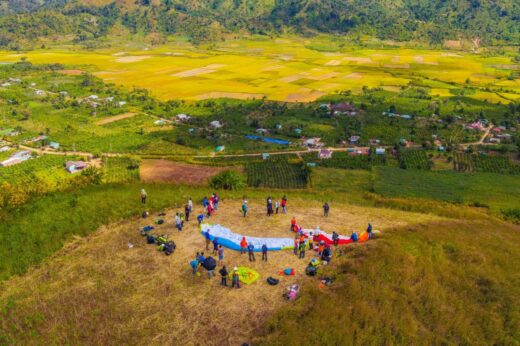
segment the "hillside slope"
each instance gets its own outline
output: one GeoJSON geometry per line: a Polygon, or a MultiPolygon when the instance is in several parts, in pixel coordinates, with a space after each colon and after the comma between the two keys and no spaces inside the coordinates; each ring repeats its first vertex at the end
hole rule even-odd
{"type": "Polygon", "coordinates": [[[219,287],[218,278],[207,280],[205,276],[193,277],[187,263],[197,251],[204,250],[204,240],[192,220],[181,234],[170,226],[175,210],[167,211],[167,224],[159,227],[158,234],[167,233],[178,245],[177,251],[168,258],[146,243],[136,230],[154,220],[133,219],[105,226],[90,236],[78,238],[28,274],[0,283],[0,343],[13,344],[49,343],[98,344],[195,344],[236,345],[245,341],[263,344],[297,345],[304,339],[307,344],[469,343],[513,343],[518,340],[520,313],[520,277],[516,269],[520,263],[520,254],[516,250],[520,244],[520,228],[487,218],[480,220],[459,220],[389,209],[335,204],[330,218],[323,219],[320,202],[292,199],[289,214],[266,218],[261,200],[251,200],[251,214],[246,220],[239,214],[240,200],[224,200],[212,222],[225,225],[247,235],[274,236],[291,236],[287,229],[291,216],[296,216],[304,226],[346,230],[363,228],[368,220],[384,230],[384,237],[365,244],[348,246],[336,251],[334,262],[321,273],[334,279],[333,285],[327,290],[318,290],[318,280],[302,274],[308,260],[299,260],[289,251],[270,253],[269,263],[248,262],[246,255],[225,251],[225,262],[228,266],[243,265],[256,269],[262,275],[260,280],[239,290],[219,287]],[[286,286],[295,282],[303,285],[302,297],[293,305],[280,298],[286,286]],[[299,274],[283,279],[279,286],[271,287],[264,282],[267,276],[279,277],[277,271],[292,266],[299,274]]]}
{"type": "Polygon", "coordinates": [[[498,42],[518,43],[520,39],[520,3],[512,0],[436,1],[336,0],[264,0],[260,1],[242,0],[163,0],[115,1],[109,0],[9,0],[0,5],[0,15],[5,15],[0,21],[0,45],[14,47],[15,43],[6,40],[22,41],[45,36],[72,34],[78,42],[104,36],[117,24],[121,24],[133,33],[145,34],[154,33],[165,35],[179,34],[187,35],[195,42],[217,40],[225,33],[278,33],[288,30],[306,34],[319,32],[360,34],[395,40],[415,40],[437,44],[449,39],[457,39],[462,37],[487,44],[498,42]]]}

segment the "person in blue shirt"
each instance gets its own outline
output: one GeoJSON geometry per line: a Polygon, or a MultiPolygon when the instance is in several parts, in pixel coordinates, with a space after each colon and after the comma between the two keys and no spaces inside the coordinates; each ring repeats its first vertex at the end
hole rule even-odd
{"type": "Polygon", "coordinates": [[[200,264],[204,262],[205,260],[204,254],[203,252],[201,253],[197,256],[197,259],[200,264]]]}
{"type": "Polygon", "coordinates": [[[267,262],[267,253],[268,249],[266,244],[263,244],[262,247],[262,260],[267,262]]]}
{"type": "Polygon", "coordinates": [[[248,247],[248,251],[249,261],[256,261],[254,253],[254,245],[251,243],[249,243],[247,249],[248,247]]]}
{"type": "Polygon", "coordinates": [[[368,236],[369,234],[369,239],[373,238],[372,237],[372,227],[371,223],[369,223],[366,232],[367,230],[368,236]]]}
{"type": "Polygon", "coordinates": [[[197,217],[199,228],[204,218],[204,214],[199,214],[197,217]]]}
{"type": "Polygon", "coordinates": [[[212,240],[213,246],[213,252],[211,253],[216,254],[217,254],[218,250],[219,242],[217,237],[214,237],[213,242],[212,240]]]}
{"type": "Polygon", "coordinates": [[[195,259],[190,262],[190,265],[192,269],[192,274],[195,275],[196,275],[199,264],[199,263],[198,259],[195,259]]]}
{"type": "Polygon", "coordinates": [[[208,198],[206,197],[204,197],[202,203],[203,203],[203,207],[206,208],[208,206],[209,202],[208,198]]]}

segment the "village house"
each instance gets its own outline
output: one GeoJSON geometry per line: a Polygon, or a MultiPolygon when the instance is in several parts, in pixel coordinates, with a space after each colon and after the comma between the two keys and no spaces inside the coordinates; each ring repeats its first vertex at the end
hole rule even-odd
{"type": "Polygon", "coordinates": [[[304,139],[302,144],[307,147],[310,148],[318,148],[323,146],[324,145],[321,141],[321,138],[313,137],[315,138],[312,138],[304,139]]]}
{"type": "Polygon", "coordinates": [[[58,142],[54,142],[52,141],[47,145],[51,148],[55,150],[58,150],[60,148],[60,144],[58,142]]]}
{"type": "Polygon", "coordinates": [[[351,136],[349,139],[350,144],[357,144],[359,142],[360,138],[360,136],[351,136]]]}
{"type": "Polygon", "coordinates": [[[256,129],[256,131],[259,135],[260,134],[264,135],[268,133],[268,130],[263,128],[258,128],[260,129],[256,129]]]}
{"type": "Polygon", "coordinates": [[[0,166],[2,167],[6,167],[18,164],[27,160],[31,158],[31,152],[27,150],[23,150],[25,151],[20,151],[12,154],[9,158],[1,162],[0,161],[0,166]]]}
{"type": "Polygon", "coordinates": [[[357,155],[358,156],[368,156],[370,153],[370,148],[368,147],[354,147],[350,148],[347,148],[347,153],[351,156],[357,155]]]}
{"type": "Polygon", "coordinates": [[[220,121],[216,120],[209,122],[209,126],[215,129],[222,128],[223,126],[223,125],[220,121]]]}
{"type": "Polygon", "coordinates": [[[479,121],[474,122],[470,124],[466,125],[466,129],[473,130],[485,131],[485,127],[482,121],[479,120],[479,121]]]}
{"type": "Polygon", "coordinates": [[[354,105],[353,105],[349,103],[341,103],[334,105],[330,105],[329,109],[332,110],[334,115],[346,115],[353,116],[357,115],[358,112],[354,105]]]}
{"type": "Polygon", "coordinates": [[[185,122],[190,120],[191,118],[190,116],[182,113],[181,114],[177,114],[175,118],[178,122],[185,122]]]}
{"type": "Polygon", "coordinates": [[[0,153],[9,151],[10,149],[10,147],[8,146],[3,146],[1,147],[0,148],[0,153]]]}
{"type": "Polygon", "coordinates": [[[318,154],[318,158],[321,159],[330,159],[332,156],[333,152],[331,150],[325,149],[321,149],[318,154]]]}
{"type": "Polygon", "coordinates": [[[44,90],[38,89],[36,91],[35,89],[35,94],[38,96],[45,96],[46,94],[46,92],[44,90]]]}
{"type": "Polygon", "coordinates": [[[369,144],[375,146],[375,145],[379,145],[381,141],[378,139],[370,139],[369,142],[369,144]]]}
{"type": "Polygon", "coordinates": [[[384,155],[386,151],[386,149],[384,148],[376,148],[375,150],[375,154],[378,155],[384,155]]]}
{"type": "Polygon", "coordinates": [[[86,168],[88,167],[88,163],[87,163],[83,161],[67,161],[65,165],[66,170],[70,173],[75,173],[81,171],[86,168]]]}

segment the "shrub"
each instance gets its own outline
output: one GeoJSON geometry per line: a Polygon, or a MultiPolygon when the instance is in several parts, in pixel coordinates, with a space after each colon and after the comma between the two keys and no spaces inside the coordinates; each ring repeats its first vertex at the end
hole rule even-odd
{"type": "Polygon", "coordinates": [[[227,170],[229,171],[224,171],[218,174],[210,180],[210,186],[216,189],[233,190],[237,190],[243,188],[245,185],[244,181],[241,175],[237,172],[227,170]]]}

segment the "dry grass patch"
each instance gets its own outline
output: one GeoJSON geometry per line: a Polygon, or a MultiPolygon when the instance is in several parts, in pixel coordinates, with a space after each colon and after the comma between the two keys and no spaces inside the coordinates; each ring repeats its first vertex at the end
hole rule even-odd
{"type": "MultiPolygon", "coordinates": [[[[229,250],[225,250],[225,264],[231,267],[238,265],[250,267],[262,274],[258,281],[239,290],[220,287],[218,277],[208,280],[204,273],[199,277],[192,276],[188,263],[197,251],[204,251],[204,242],[195,221],[190,221],[181,233],[173,229],[172,222],[176,210],[169,210],[165,216],[166,224],[157,227],[155,234],[168,234],[177,244],[177,251],[168,257],[156,250],[155,246],[147,245],[137,230],[141,227],[153,223],[154,217],[147,219],[137,218],[103,227],[91,236],[75,240],[38,268],[31,271],[25,276],[7,281],[0,293],[0,301],[11,301],[10,310],[0,324],[1,332],[21,344],[42,343],[58,344],[151,345],[236,345],[249,340],[271,314],[287,304],[281,297],[286,285],[298,283],[306,287],[317,284],[317,280],[306,278],[303,271],[311,256],[299,261],[290,251],[271,252],[268,263],[259,261],[250,263],[246,256],[229,250]],[[271,287],[264,282],[268,276],[278,277],[277,272],[286,267],[294,267],[298,273],[295,277],[282,278],[279,286],[271,287]]],[[[241,234],[270,237],[291,237],[289,226],[291,217],[296,216],[303,227],[321,226],[324,230],[336,229],[342,233],[365,228],[368,221],[384,231],[412,223],[426,223],[440,219],[433,216],[386,209],[367,208],[348,205],[332,205],[331,216],[325,219],[321,213],[321,203],[290,199],[289,214],[266,218],[263,201],[251,201],[250,215],[244,219],[239,212],[241,201],[224,200],[216,214],[209,222],[219,223],[241,234]]],[[[201,206],[196,206],[194,215],[201,212],[201,206]]]]}
{"type": "Polygon", "coordinates": [[[196,96],[197,99],[202,100],[207,99],[224,98],[243,99],[241,100],[252,99],[260,99],[265,96],[265,94],[253,93],[230,92],[218,92],[214,91],[216,92],[210,92],[206,93],[196,96]]]}

